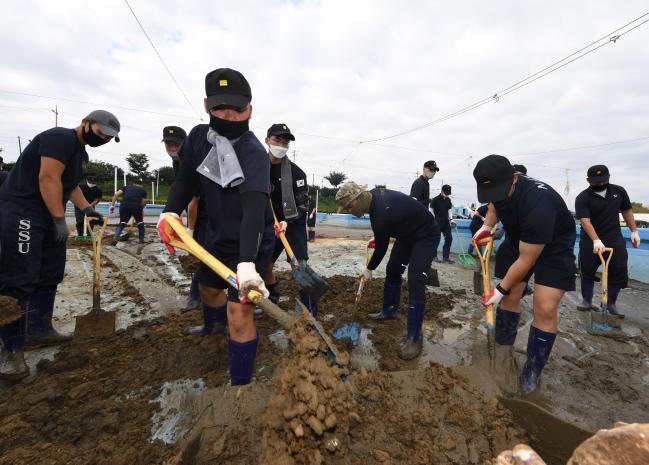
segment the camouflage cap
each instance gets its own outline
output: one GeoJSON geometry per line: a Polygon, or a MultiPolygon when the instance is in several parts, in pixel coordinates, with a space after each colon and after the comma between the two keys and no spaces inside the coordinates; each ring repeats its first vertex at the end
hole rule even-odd
{"type": "Polygon", "coordinates": [[[367,186],[358,185],[358,184],[352,181],[350,181],[343,184],[338,191],[335,198],[341,207],[339,211],[344,208],[361,194],[367,190],[367,186]]]}

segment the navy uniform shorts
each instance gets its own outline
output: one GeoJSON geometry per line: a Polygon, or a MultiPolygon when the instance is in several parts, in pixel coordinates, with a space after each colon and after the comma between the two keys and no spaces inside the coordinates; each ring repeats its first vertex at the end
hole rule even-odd
{"type": "MultiPolygon", "coordinates": [[[[541,255],[523,280],[527,283],[533,274],[535,283],[557,289],[568,291],[573,291],[576,289],[575,284],[575,276],[576,272],[575,257],[571,251],[567,250],[566,251],[545,256],[541,255]]],[[[499,247],[496,253],[495,274],[496,278],[503,279],[510,267],[519,258],[519,250],[508,240],[504,240],[499,247]]]]}
{"type": "MultiPolygon", "coordinates": [[[[628,283],[628,271],[627,267],[628,255],[624,239],[605,243],[605,245],[614,249],[608,269],[608,282],[609,286],[621,289],[626,287],[628,283]]],[[[600,257],[593,253],[593,245],[591,240],[580,240],[579,259],[579,266],[581,275],[583,279],[596,280],[595,273],[601,265],[600,257]]],[[[605,260],[608,254],[604,253],[605,260]]]]}

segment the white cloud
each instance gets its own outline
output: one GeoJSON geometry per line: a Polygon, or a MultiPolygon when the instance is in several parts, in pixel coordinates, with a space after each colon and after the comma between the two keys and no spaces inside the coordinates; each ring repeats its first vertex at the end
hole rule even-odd
{"type": "MultiPolygon", "coordinates": [[[[0,43],[5,44],[0,65],[0,88],[186,116],[178,118],[110,108],[123,123],[122,140],[90,155],[123,166],[128,152],[147,152],[155,168],[169,162],[160,143],[162,126],[176,123],[188,129],[197,122],[193,108],[203,111],[204,75],[213,68],[228,66],[241,70],[252,84],[254,113],[251,123],[260,139],[269,125],[282,120],[296,133],[297,163],[317,181],[332,169],[341,169],[356,181],[407,190],[425,160],[435,158],[442,170],[432,184],[452,183],[457,201],[476,199],[470,165],[488,153],[519,154],[649,136],[645,109],[649,107],[648,24],[594,53],[506,97],[441,124],[385,142],[389,147],[325,139],[306,135],[311,134],[358,141],[384,136],[418,126],[487,96],[532,73],[644,13],[646,2],[558,1],[435,2],[420,0],[398,4],[392,1],[252,2],[129,0],[193,105],[191,109],[176,89],[123,2],[97,3],[72,1],[7,1],[0,19],[0,43]]],[[[568,167],[571,190],[568,206],[584,185],[585,171],[590,164],[607,163],[616,183],[626,186],[632,198],[649,204],[649,187],[644,181],[649,140],[585,150],[557,152],[511,159],[529,165],[529,172],[563,192],[568,167]]],[[[72,127],[95,106],[15,95],[0,92],[0,135],[29,137],[53,125],[54,115],[48,110],[58,104],[60,125],[72,127]],[[1,106],[23,106],[38,109],[30,112],[1,106]]],[[[16,139],[0,138],[6,160],[17,156],[16,139]]]]}

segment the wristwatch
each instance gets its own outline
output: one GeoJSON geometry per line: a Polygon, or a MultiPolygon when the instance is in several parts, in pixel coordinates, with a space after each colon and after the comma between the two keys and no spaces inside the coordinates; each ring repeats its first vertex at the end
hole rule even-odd
{"type": "Polygon", "coordinates": [[[496,288],[502,295],[506,296],[510,294],[511,290],[504,289],[499,283],[496,287],[496,288]]]}

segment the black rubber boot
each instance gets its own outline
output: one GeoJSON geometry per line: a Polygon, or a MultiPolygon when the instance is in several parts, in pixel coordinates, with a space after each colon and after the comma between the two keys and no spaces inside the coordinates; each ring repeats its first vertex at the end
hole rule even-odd
{"type": "Polygon", "coordinates": [[[35,348],[62,344],[72,340],[72,334],[59,332],[53,328],[52,323],[53,310],[56,292],[56,289],[38,290],[30,296],[27,309],[27,330],[25,340],[25,349],[30,350],[35,348]]]}
{"type": "Polygon", "coordinates": [[[422,327],[424,315],[425,302],[421,301],[411,301],[409,305],[407,327],[407,338],[403,345],[401,346],[400,357],[405,360],[411,360],[420,355],[422,348],[423,341],[422,332],[422,327]]]}
{"type": "Polygon", "coordinates": [[[225,334],[225,331],[227,319],[227,304],[219,307],[211,307],[204,303],[203,304],[203,325],[199,326],[190,327],[188,331],[188,335],[199,336],[205,336],[213,334],[225,334]]]}
{"type": "Polygon", "coordinates": [[[401,284],[392,284],[385,282],[384,285],[384,301],[383,308],[376,312],[369,314],[370,318],[377,320],[396,319],[396,315],[400,299],[401,284]]]}
{"type": "Polygon", "coordinates": [[[528,395],[535,391],[538,387],[542,371],[549,357],[556,338],[556,334],[543,331],[532,326],[530,328],[527,351],[527,360],[523,368],[521,376],[521,389],[523,394],[528,395]]]}

